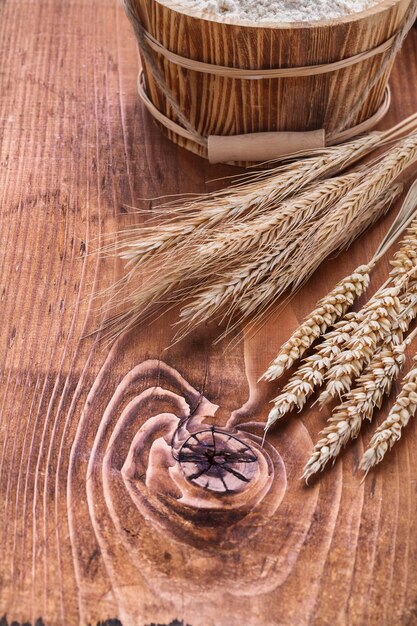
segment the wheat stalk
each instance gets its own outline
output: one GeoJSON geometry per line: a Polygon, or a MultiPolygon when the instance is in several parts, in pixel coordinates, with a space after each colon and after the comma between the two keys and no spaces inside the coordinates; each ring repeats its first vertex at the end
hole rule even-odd
{"type": "MultiPolygon", "coordinates": [[[[346,245],[382,213],[380,200],[392,185],[392,181],[417,158],[417,133],[403,139],[384,156],[352,173],[358,180],[349,191],[331,204],[329,198],[337,190],[323,192],[324,206],[317,197],[318,190],[332,187],[335,178],[315,185],[303,193],[306,215],[294,229],[290,226],[297,218],[293,210],[290,218],[285,213],[291,194],[315,180],[347,165],[383,141],[380,137],[367,137],[332,151],[335,160],[332,166],[329,152],[280,170],[275,181],[262,173],[249,189],[245,184],[238,185],[232,194],[223,193],[192,202],[192,216],[170,224],[166,233],[159,226],[149,231],[149,237],[135,256],[135,242],[130,242],[125,256],[131,269],[114,300],[127,305],[128,309],[121,315],[116,314],[105,323],[106,335],[111,337],[128,330],[161,307],[194,298],[180,313],[184,325],[178,336],[182,336],[197,324],[220,312],[223,307],[229,322],[237,309],[240,313],[227,328],[226,333],[255,315],[260,316],[288,289],[295,290],[310,276],[324,257],[346,245]],[[154,257],[158,262],[139,288],[132,290],[132,282],[143,259],[150,262],[154,257]],[[274,195],[273,182],[280,186],[279,180],[284,187],[274,195]],[[249,204],[241,208],[241,199],[250,197],[249,204]],[[197,214],[200,204],[203,208],[202,215],[197,214]],[[233,235],[233,247],[228,234],[233,235]],[[282,210],[284,219],[277,217],[282,210]],[[264,187],[272,184],[266,193],[264,187]]],[[[394,138],[397,131],[383,135],[394,138]]]]}
{"type": "Polygon", "coordinates": [[[386,454],[401,437],[403,428],[405,428],[411,418],[415,415],[417,408],[417,355],[413,360],[413,366],[404,378],[401,391],[397,397],[395,403],[391,409],[388,416],[376,430],[361,460],[360,466],[367,474],[371,468],[378,464],[382,461],[386,454]]]}
{"type": "MultiPolygon", "coordinates": [[[[366,419],[371,420],[375,409],[381,407],[384,396],[389,394],[393,384],[402,370],[405,363],[405,351],[416,335],[417,329],[411,333],[404,339],[404,334],[413,320],[417,318],[417,286],[415,281],[412,286],[414,292],[403,294],[397,322],[390,334],[388,339],[374,355],[365,369],[355,382],[355,387],[345,394],[343,401],[333,412],[328,422],[328,426],[321,432],[322,437],[316,444],[312,455],[305,467],[303,477],[307,481],[314,474],[322,470],[329,461],[335,459],[347,443],[358,436],[362,423],[366,419]]],[[[370,452],[367,458],[372,457],[370,452]]]]}
{"type": "Polygon", "coordinates": [[[180,207],[161,206],[161,210],[166,220],[168,211],[172,216],[185,213],[184,217],[176,223],[161,228],[157,226],[139,230],[141,239],[137,239],[138,233],[136,229],[130,229],[121,234],[121,239],[116,248],[116,253],[130,264],[137,267],[155,256],[190,244],[192,238],[204,237],[209,232],[220,224],[232,223],[244,216],[255,217],[278,205],[288,198],[304,189],[313,182],[347,167],[370,152],[383,141],[384,133],[373,132],[348,143],[322,150],[316,155],[290,164],[251,174],[246,174],[244,184],[236,184],[224,190],[196,198],[180,207]]]}
{"type": "Polygon", "coordinates": [[[349,340],[351,333],[359,326],[355,314],[349,314],[346,319],[336,324],[334,330],[327,333],[322,342],[317,348],[315,353],[305,359],[277,397],[272,401],[274,405],[269,414],[265,430],[269,429],[275,422],[294,410],[301,411],[315,390],[323,384],[325,375],[335,357],[340,353],[341,347],[349,340]]]}
{"type": "Polygon", "coordinates": [[[386,142],[391,142],[415,127],[417,120],[417,116],[412,116],[385,132],[373,132],[346,143],[312,152],[310,156],[288,164],[280,164],[267,170],[243,175],[240,181],[223,190],[197,197],[180,205],[181,199],[153,209],[153,212],[163,216],[166,222],[162,229],[160,225],[147,228],[131,228],[121,233],[119,243],[105,249],[112,249],[132,266],[138,267],[155,256],[188,246],[195,239],[204,239],[208,233],[217,227],[233,223],[241,219],[263,214],[315,182],[344,170],[386,142]],[[181,217],[177,223],[167,225],[167,220],[173,220],[181,217]]]}
{"type": "MultiPolygon", "coordinates": [[[[335,230],[333,238],[321,246],[323,256],[320,260],[313,252],[317,245],[317,234],[321,227],[320,223],[305,237],[298,242],[297,248],[292,255],[287,267],[276,266],[263,281],[259,281],[258,287],[242,297],[239,303],[240,311],[239,324],[249,319],[256,319],[266,312],[286,290],[290,289],[292,295],[301,287],[312,274],[323,259],[332,252],[345,248],[348,244],[368,227],[390,207],[394,199],[398,196],[400,187],[395,185],[381,195],[378,202],[366,208],[361,215],[350,214],[351,222],[349,223],[349,214],[340,215],[340,226],[335,230]]],[[[333,212],[337,209],[333,208],[333,212]]]]}
{"type": "MultiPolygon", "coordinates": [[[[332,218],[323,223],[319,234],[313,239],[314,243],[305,239],[305,244],[298,249],[298,255],[293,256],[293,274],[286,276],[286,289],[292,284],[293,289],[297,289],[313,273],[320,263],[330,252],[343,246],[351,241],[357,231],[348,221],[353,218],[358,220],[362,217],[369,218],[365,209],[375,206],[384,191],[401,172],[417,159],[417,133],[405,139],[388,154],[379,161],[368,166],[367,175],[363,178],[362,182],[337,203],[333,209],[332,218]],[[321,256],[312,253],[313,249],[321,251],[321,256]],[[349,229],[351,236],[347,235],[349,229]]],[[[242,312],[239,321],[241,323],[256,313],[257,316],[268,307],[272,305],[282,293],[282,287],[276,288],[277,281],[282,271],[278,266],[257,288],[252,290],[239,304],[242,312]]],[[[357,230],[361,232],[365,229],[364,225],[357,230]]]]}
{"type": "Polygon", "coordinates": [[[282,346],[278,354],[260,380],[270,381],[279,379],[285,371],[292,367],[295,362],[303,357],[305,353],[319,337],[325,333],[329,327],[334,325],[336,321],[342,318],[355,301],[368,288],[372,264],[359,266],[348,276],[339,281],[333,289],[323,298],[318,302],[316,307],[286,342],[282,346]]]}
{"type": "Polygon", "coordinates": [[[324,391],[320,394],[319,399],[320,404],[324,405],[349,390],[354,379],[358,377],[363,369],[371,360],[379,345],[389,338],[398,321],[401,305],[398,297],[405,284],[402,282],[395,287],[382,289],[372,298],[364,310],[359,313],[360,324],[335,360],[326,375],[327,385],[324,391]]]}
{"type": "MultiPolygon", "coordinates": [[[[303,476],[307,483],[312,475],[323,470],[329,461],[335,459],[347,443],[358,436],[363,420],[372,418],[375,407],[380,407],[384,396],[390,392],[393,383],[402,369],[405,361],[405,351],[408,341],[403,341],[397,345],[392,341],[374,357],[358,380],[356,387],[347,393],[344,400],[334,411],[328,421],[328,425],[321,433],[321,437],[315,446],[314,451],[304,469],[303,476]]],[[[398,329],[397,340],[401,338],[403,332],[398,329]]]]}
{"type": "MultiPolygon", "coordinates": [[[[334,189],[333,185],[325,192],[325,183],[322,187],[324,194],[329,200],[326,214],[319,220],[313,216],[309,224],[301,224],[300,230],[289,230],[289,240],[278,241],[270,250],[257,250],[255,259],[248,262],[222,277],[220,281],[200,288],[191,302],[181,310],[180,319],[184,324],[183,335],[197,324],[206,321],[223,308],[226,316],[231,317],[236,307],[240,307],[240,315],[235,325],[250,316],[257,308],[259,313],[271,300],[271,296],[274,301],[288,289],[292,283],[297,283],[301,274],[305,279],[315,268],[310,270],[308,262],[300,263],[299,260],[307,246],[315,246],[317,238],[317,231],[322,223],[335,211],[334,202],[335,196],[340,198],[344,196],[348,184],[344,177],[338,180],[339,189],[334,189]],[[259,293],[255,286],[260,284],[261,296],[254,307],[253,300],[259,293]],[[269,294],[265,294],[265,276],[269,294]],[[250,301],[250,309],[246,308],[247,297],[250,301]]],[[[352,213],[348,215],[344,213],[340,215],[339,224],[335,232],[332,242],[328,244],[323,256],[341,246],[368,226],[387,209],[394,198],[398,196],[402,186],[395,185],[383,193],[378,201],[366,211],[366,215],[360,219],[352,213]]],[[[231,326],[221,335],[222,339],[235,326],[231,326]]],[[[360,178],[368,174],[360,173],[360,178]]]]}
{"type": "MultiPolygon", "coordinates": [[[[343,297],[345,289],[344,284],[355,283],[349,275],[340,281],[332,291],[318,302],[316,309],[309,314],[303,323],[283,345],[279,353],[260,380],[276,380],[299,359],[318,337],[326,331],[328,327],[343,315],[345,311],[331,320],[330,315],[325,319],[323,315],[323,307],[331,306],[334,295],[343,297]]],[[[408,225],[406,236],[402,241],[400,250],[394,256],[391,262],[393,269],[389,275],[394,278],[403,275],[412,269],[414,260],[417,256],[417,221],[413,219],[416,201],[417,183],[414,183],[411,187],[396,218],[379,246],[370,262],[354,271],[353,276],[358,273],[363,274],[361,281],[362,291],[367,288],[369,281],[369,273],[379,260],[408,225]]],[[[401,185],[398,190],[393,189],[394,194],[402,189],[401,185]]],[[[408,287],[412,291],[413,280],[408,287]]],[[[361,292],[357,292],[358,297],[361,292]]]]}

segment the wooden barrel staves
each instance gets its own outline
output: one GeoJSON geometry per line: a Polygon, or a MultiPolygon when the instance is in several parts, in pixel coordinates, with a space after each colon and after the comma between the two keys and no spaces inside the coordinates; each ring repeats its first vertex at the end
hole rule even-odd
{"type": "MultiPolygon", "coordinates": [[[[374,116],[382,107],[392,62],[389,58],[389,49],[344,67],[319,74],[258,79],[219,75],[186,68],[172,59],[172,55],[221,67],[263,71],[279,68],[296,68],[334,63],[377,48],[392,38],[400,30],[412,0],[384,0],[371,9],[327,22],[249,25],[241,23],[230,24],[203,19],[201,15],[181,12],[166,0],[124,0],[128,14],[138,34],[138,26],[170,53],[170,59],[155,48],[142,55],[144,74],[144,88],[152,105],[165,117],[183,126],[172,104],[172,98],[192,128],[203,138],[210,136],[227,136],[276,131],[302,132],[323,129],[329,134],[343,127],[343,122],[354,108],[366,88],[385,63],[386,67],[349,123],[351,128],[374,116]],[[168,98],[161,88],[161,81],[169,94],[168,98]]],[[[202,156],[207,156],[207,146],[158,123],[172,141],[202,156]]]]}

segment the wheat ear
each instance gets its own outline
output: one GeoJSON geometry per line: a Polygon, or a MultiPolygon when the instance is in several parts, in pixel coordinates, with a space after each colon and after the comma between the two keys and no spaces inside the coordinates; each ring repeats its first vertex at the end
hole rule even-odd
{"type": "MultiPolygon", "coordinates": [[[[346,187],[353,185],[344,176],[332,181],[327,181],[318,187],[323,191],[321,196],[315,189],[310,198],[305,199],[305,210],[310,216],[310,220],[300,224],[299,228],[294,230],[286,229],[288,233],[287,238],[278,238],[265,250],[262,245],[254,249],[254,253],[246,264],[240,264],[229,273],[222,276],[221,281],[200,288],[191,302],[181,309],[180,320],[184,325],[181,333],[186,334],[193,326],[207,320],[222,309],[225,316],[231,318],[235,309],[239,308],[240,312],[234,325],[228,327],[220,338],[226,336],[237,324],[242,322],[253,313],[252,301],[259,293],[257,286],[261,289],[262,296],[256,306],[259,315],[271,298],[275,300],[281,295],[308,269],[308,263],[300,264],[299,260],[307,240],[312,246],[317,240],[317,231],[322,223],[334,212],[334,202],[345,195],[346,187]],[[326,211],[319,221],[311,208],[310,201],[315,198],[314,205],[325,203],[326,211]],[[263,290],[266,278],[269,291],[267,296],[263,290]],[[250,302],[250,310],[245,309],[247,298],[250,302]]],[[[382,194],[378,201],[367,211],[363,219],[357,219],[350,213],[351,222],[346,214],[341,216],[336,230],[338,241],[335,236],[322,256],[342,245],[355,234],[361,232],[388,208],[393,200],[400,194],[401,186],[395,185],[382,194]]],[[[365,175],[362,171],[357,178],[357,183],[365,175]]]]}
{"type": "MultiPolygon", "coordinates": [[[[326,374],[337,357],[350,339],[352,334],[358,330],[360,323],[358,313],[350,313],[346,318],[335,325],[335,329],[326,334],[322,342],[316,349],[315,353],[305,359],[301,364],[277,397],[272,401],[274,405],[269,414],[265,430],[269,429],[277,420],[296,410],[301,411],[309,399],[324,383],[326,374]]],[[[417,316],[417,283],[413,282],[409,287],[409,291],[400,298],[401,306],[398,323],[398,328],[393,331],[397,335],[397,339],[391,338],[391,344],[399,343],[398,333],[406,331],[411,323],[417,316]]],[[[375,358],[379,358],[379,352],[375,358]]]]}
{"type": "Polygon", "coordinates": [[[414,212],[417,201],[417,181],[411,186],[397,219],[392,225],[389,240],[381,245],[375,257],[380,258],[403,229],[410,224],[398,251],[391,262],[392,268],[389,280],[395,283],[394,287],[381,290],[375,294],[359,314],[363,322],[362,326],[358,329],[346,346],[345,350],[338,355],[332,367],[326,375],[328,382],[327,387],[319,398],[320,403],[325,404],[350,388],[352,381],[370,360],[378,344],[389,336],[390,330],[396,322],[396,309],[399,305],[405,316],[404,306],[396,298],[406,283],[408,283],[408,293],[402,295],[402,299],[410,296],[411,306],[417,286],[415,276],[417,252],[417,223],[414,212]],[[395,296],[391,301],[390,296],[395,296]],[[383,308],[378,308],[381,303],[383,308]]]}
{"type": "Polygon", "coordinates": [[[279,379],[285,371],[292,367],[295,362],[300,359],[318,338],[326,332],[329,327],[334,325],[336,321],[342,318],[355,301],[369,286],[370,274],[373,264],[359,266],[348,276],[343,279],[323,298],[318,302],[317,306],[291,336],[282,346],[278,354],[260,380],[270,381],[279,379]]]}
{"type": "Polygon", "coordinates": [[[413,220],[409,227],[403,240],[402,240],[400,249],[395,253],[393,259],[389,262],[393,269],[391,270],[390,275],[394,276],[401,275],[409,271],[417,265],[417,220],[413,220]]]}
{"type": "Polygon", "coordinates": [[[413,360],[413,366],[404,378],[401,391],[397,397],[395,403],[391,409],[388,416],[376,430],[361,460],[360,468],[368,473],[370,469],[381,462],[386,454],[401,437],[402,433],[402,429],[406,427],[410,419],[415,415],[417,408],[417,355],[413,360]]]}
{"type": "Polygon", "coordinates": [[[314,187],[302,192],[296,196],[281,203],[272,210],[262,214],[251,220],[250,225],[245,221],[216,232],[195,249],[195,253],[199,256],[206,267],[214,265],[223,269],[234,266],[233,258],[241,262],[245,251],[253,251],[255,257],[261,258],[263,254],[272,248],[284,248],[290,236],[311,222],[327,214],[330,206],[358,184],[364,174],[359,171],[344,176],[340,176],[317,183],[314,187]]]}
{"type": "Polygon", "coordinates": [[[202,287],[196,289],[193,300],[181,309],[180,320],[184,325],[182,330],[184,334],[193,326],[210,318],[222,309],[227,312],[227,306],[232,306],[266,274],[277,265],[283,266],[289,261],[316,220],[330,212],[334,203],[357,184],[363,174],[355,173],[319,183],[316,187],[285,203],[270,215],[258,217],[251,225],[235,229],[228,238],[223,235],[220,239],[223,243],[219,246],[219,238],[198,250],[201,260],[200,267],[204,273],[209,268],[217,280],[207,286],[205,280],[202,287]]]}
{"type": "Polygon", "coordinates": [[[328,425],[321,433],[321,437],[315,446],[314,451],[304,469],[303,476],[307,483],[312,475],[323,470],[329,461],[335,459],[339,454],[342,448],[351,440],[357,437],[364,419],[371,419],[375,407],[380,407],[384,396],[390,392],[393,383],[401,371],[405,361],[405,349],[408,342],[403,342],[398,345],[392,343],[378,353],[358,379],[356,387],[345,395],[345,400],[334,411],[328,421],[328,425]]]}
{"type": "MultiPolygon", "coordinates": [[[[185,299],[187,295],[194,293],[199,317],[193,318],[191,323],[195,324],[211,316],[215,310],[218,303],[223,304],[227,293],[235,288],[235,283],[231,286],[221,284],[218,295],[211,292],[206,303],[208,311],[203,304],[204,296],[199,300],[199,283],[205,284],[207,276],[224,274],[229,266],[244,266],[245,259],[260,256],[262,250],[276,242],[278,247],[288,254],[287,238],[289,233],[305,232],[306,224],[315,219],[324,211],[328,210],[332,203],[355,185],[361,175],[357,173],[319,183],[314,189],[285,202],[274,210],[253,220],[250,228],[230,227],[226,240],[223,234],[205,243],[197,244],[186,254],[172,263],[172,257],[158,267],[158,280],[150,280],[136,292],[130,294],[131,311],[130,316],[130,327],[135,324],[156,304],[168,295],[171,302],[185,299]],[[185,278],[189,282],[189,288],[183,284],[185,278]]],[[[188,309],[186,306],[181,319],[186,319],[188,309]]],[[[248,272],[244,271],[245,284],[249,279],[248,272]]],[[[278,255],[278,249],[273,256],[278,255]]],[[[119,323],[116,317],[115,324],[119,323]]]]}
{"type": "MultiPolygon", "coordinates": [[[[273,254],[273,243],[258,251],[255,239],[242,260],[237,253],[230,259],[223,254],[221,264],[217,265],[215,259],[208,260],[196,255],[196,250],[212,231],[223,232],[222,219],[207,230],[203,223],[197,228],[199,234],[195,236],[194,225],[198,203],[194,204],[192,223],[180,219],[165,240],[161,226],[149,232],[152,239],[148,257],[146,248],[141,249],[139,257],[128,257],[132,264],[131,270],[117,295],[117,301],[127,304],[127,312],[114,315],[104,323],[105,336],[113,338],[130,329],[159,307],[179,302],[197,294],[195,306],[186,306],[183,312],[184,334],[196,324],[212,314],[212,304],[215,300],[214,314],[225,304],[229,321],[237,308],[242,313],[235,317],[226,332],[253,316],[263,314],[287,288],[297,289],[325,256],[347,244],[378,216],[373,211],[376,202],[386,191],[397,176],[417,158],[417,133],[404,138],[377,162],[360,168],[360,182],[332,207],[351,228],[339,231],[339,239],[326,240],[326,223],[320,222],[321,239],[317,240],[317,220],[312,219],[304,224],[304,234],[298,228],[296,233],[286,232],[284,238],[291,243],[291,254],[282,249],[277,256],[273,254]],[[159,262],[157,272],[134,292],[122,291],[130,286],[143,257],[150,261],[155,255],[159,262]],[[243,277],[242,270],[252,267],[250,275],[243,277]],[[162,252],[158,244],[159,232],[163,239],[162,252]],[[177,252],[174,260],[171,250],[177,252]],[[218,276],[224,277],[219,284],[218,276]],[[225,299],[220,295],[226,291],[225,299]],[[264,261],[269,254],[269,262],[264,261]],[[175,240],[174,247],[169,243],[175,240]]],[[[254,215],[260,215],[265,207],[262,187],[271,182],[266,174],[259,184],[259,198],[253,197],[251,205],[245,207],[240,219],[242,232],[250,230],[254,215]],[[243,219],[247,211],[250,219],[243,219]]],[[[368,135],[363,144],[358,142],[355,148],[350,147],[332,154],[337,155],[335,169],[343,167],[340,155],[344,154],[344,167],[360,154],[365,154],[370,145],[381,145],[381,136],[371,140],[368,135]]],[[[201,201],[207,210],[217,205],[226,216],[234,208],[229,204],[230,196],[226,192],[221,197],[221,202],[214,196],[201,201]]],[[[277,203],[269,195],[266,204],[268,211],[276,209],[277,203]]],[[[327,165],[323,166],[323,177],[333,171],[327,152],[327,165]]],[[[235,198],[247,192],[246,185],[240,186],[235,198]]],[[[310,176],[311,161],[303,175],[310,176]]],[[[227,250],[227,236],[223,248],[227,250]]],[[[320,154],[312,159],[320,159],[320,154]]],[[[294,164],[295,172],[299,164],[294,164]]],[[[231,224],[226,220],[226,228],[231,224]]]]}
{"type": "MultiPolygon", "coordinates": [[[[276,421],[288,413],[297,409],[301,410],[317,388],[323,384],[326,374],[343,349],[358,330],[359,324],[363,317],[366,308],[360,312],[347,314],[345,319],[337,323],[333,331],[327,333],[313,355],[307,357],[283,389],[278,397],[273,400],[274,406],[269,413],[266,430],[276,421]]],[[[414,219],[417,189],[417,181],[411,187],[393,223],[375,253],[369,265],[374,265],[387,251],[408,226],[406,238],[402,242],[402,247],[395,257],[396,261],[392,272],[397,280],[410,272],[408,257],[403,257],[410,245],[417,246],[417,240],[413,238],[415,221],[414,219]],[[404,264],[399,262],[405,258],[404,264]]],[[[406,331],[410,323],[417,316],[417,280],[409,280],[407,292],[400,296],[400,309],[396,332],[406,331]]],[[[292,347],[290,338],[288,344],[292,347]]]]}
{"type": "Polygon", "coordinates": [[[185,203],[183,207],[161,207],[160,211],[165,217],[185,214],[178,222],[162,228],[158,226],[142,229],[138,233],[137,229],[130,229],[121,234],[121,239],[116,248],[116,253],[131,265],[136,267],[153,258],[156,254],[167,253],[172,250],[189,246],[192,240],[201,236],[204,239],[208,232],[220,225],[230,224],[243,217],[253,217],[263,213],[306,188],[309,184],[348,167],[380,145],[384,138],[384,133],[374,132],[344,144],[319,151],[317,155],[265,171],[246,174],[244,184],[233,185],[225,190],[206,195],[185,203]]]}
{"type": "MultiPolygon", "coordinates": [[[[293,271],[292,280],[288,278],[287,282],[295,289],[304,283],[307,277],[311,275],[321,262],[332,250],[339,249],[351,241],[352,237],[347,235],[347,230],[350,226],[351,235],[356,232],[362,232],[366,228],[365,224],[360,228],[355,229],[349,222],[349,217],[359,219],[366,214],[366,209],[378,202],[385,190],[389,189],[392,183],[409,165],[417,160],[417,132],[403,140],[375,164],[368,166],[368,175],[351,191],[335,205],[331,219],[322,224],[320,235],[315,237],[312,242],[306,240],[305,245],[300,247],[298,254],[293,256],[293,271]],[[315,249],[321,251],[321,257],[312,253],[313,244],[315,249]],[[339,239],[335,237],[339,232],[339,239]]],[[[258,317],[267,307],[271,306],[282,293],[281,289],[275,287],[281,273],[281,268],[277,267],[263,283],[246,295],[239,304],[242,312],[239,322],[241,323],[255,313],[258,317]]]]}
{"type": "Polygon", "coordinates": [[[223,190],[194,198],[181,204],[181,199],[153,209],[153,213],[158,213],[164,217],[165,224],[162,228],[158,225],[147,228],[133,228],[122,232],[118,243],[111,248],[132,266],[136,268],[158,255],[189,246],[192,240],[200,237],[204,239],[208,232],[220,225],[230,224],[244,217],[253,217],[273,208],[286,199],[298,193],[314,182],[344,170],[380,146],[397,139],[414,128],[417,122],[417,116],[413,115],[394,127],[383,132],[373,132],[346,143],[312,152],[310,156],[297,161],[250,174],[246,173],[234,184],[223,190]],[[167,218],[174,220],[180,218],[176,223],[166,225],[167,218]]]}
{"type": "Polygon", "coordinates": [[[317,348],[315,353],[304,360],[276,398],[272,401],[274,405],[269,414],[265,430],[269,429],[275,422],[294,410],[301,411],[316,389],[323,384],[325,375],[335,357],[340,353],[342,347],[348,340],[352,332],[357,329],[356,314],[348,314],[344,320],[336,324],[334,329],[326,334],[322,342],[317,348]]]}
{"type": "Polygon", "coordinates": [[[383,191],[375,201],[362,206],[358,204],[353,210],[348,210],[339,204],[333,207],[330,219],[334,225],[331,237],[327,239],[322,236],[322,230],[328,231],[328,227],[325,218],[317,223],[299,245],[290,260],[289,267],[285,267],[284,272],[280,266],[275,266],[272,272],[255,288],[243,296],[239,304],[241,312],[239,322],[242,323],[248,319],[256,319],[273,305],[286,289],[291,289],[291,293],[295,293],[314,272],[323,260],[331,253],[345,248],[389,209],[399,192],[399,186],[395,185],[383,191]],[[321,249],[322,256],[315,255],[313,251],[321,249]]]}
{"type": "MultiPolygon", "coordinates": [[[[417,267],[415,253],[417,249],[417,232],[413,221],[405,239],[401,242],[401,247],[392,260],[393,269],[390,273],[390,280],[396,285],[378,291],[362,310],[359,314],[362,324],[352,336],[345,348],[336,358],[326,376],[328,382],[326,388],[319,397],[319,403],[325,404],[349,390],[353,379],[359,375],[363,368],[371,359],[378,345],[388,339],[392,330],[397,324],[399,319],[407,314],[407,307],[403,303],[409,299],[409,307],[413,307],[417,285],[415,275],[417,267]],[[406,284],[407,292],[397,299],[406,284]]],[[[406,199],[411,198],[415,204],[416,182],[406,199]]]]}
{"type": "MultiPolygon", "coordinates": [[[[279,353],[260,380],[273,380],[277,379],[298,360],[319,336],[325,333],[328,327],[332,325],[343,316],[355,299],[369,286],[369,273],[379,260],[383,256],[413,219],[417,200],[417,183],[413,183],[393,223],[369,263],[358,268],[351,275],[341,280],[332,291],[318,302],[316,309],[309,314],[303,323],[283,345],[279,353]],[[349,296],[350,304],[342,309],[340,303],[338,308],[339,314],[332,307],[334,297],[342,298],[346,290],[349,296]],[[327,314],[326,318],[323,314],[324,310],[327,314]],[[330,313],[334,313],[333,319],[330,313]]],[[[407,233],[406,239],[402,242],[405,250],[409,251],[411,237],[414,232],[413,224],[417,223],[413,221],[407,233]]],[[[401,266],[399,253],[397,253],[396,268],[392,273],[398,275],[402,268],[411,268],[404,262],[401,266]]],[[[394,186],[393,191],[394,196],[402,190],[402,185],[398,189],[394,186]]],[[[416,240],[414,246],[417,247],[416,240]]]]}
{"type": "Polygon", "coordinates": [[[417,316],[417,294],[408,295],[403,297],[396,326],[392,329],[389,339],[373,357],[363,372],[355,382],[355,387],[346,394],[342,403],[334,410],[326,428],[321,432],[322,438],[317,442],[313,453],[304,470],[303,477],[308,481],[310,476],[322,470],[329,460],[334,460],[338,455],[341,449],[352,439],[358,436],[362,423],[366,419],[371,420],[375,409],[381,407],[384,396],[389,394],[393,384],[398,377],[405,364],[405,351],[416,335],[417,329],[404,338],[404,334],[408,329],[410,324],[417,316]],[[408,306],[410,297],[412,301],[412,307],[408,306]]]}
{"type": "Polygon", "coordinates": [[[338,397],[340,397],[351,388],[353,380],[359,376],[363,369],[371,360],[379,345],[388,340],[398,321],[401,305],[398,297],[404,286],[404,281],[395,287],[382,289],[370,301],[363,312],[359,312],[360,325],[344,347],[343,351],[337,356],[325,377],[327,382],[326,389],[319,395],[319,402],[323,405],[338,397]]]}

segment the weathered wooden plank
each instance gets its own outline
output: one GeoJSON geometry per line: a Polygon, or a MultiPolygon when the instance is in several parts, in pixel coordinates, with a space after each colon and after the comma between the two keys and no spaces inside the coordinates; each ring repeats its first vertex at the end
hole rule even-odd
{"type": "MultiPolygon", "coordinates": [[[[266,452],[275,469],[269,498],[261,498],[261,515],[232,526],[238,504],[249,506],[255,493],[242,489],[241,501],[231,501],[213,529],[202,507],[217,502],[215,495],[202,498],[197,487],[192,492],[179,481],[175,490],[166,465],[166,445],[160,442],[151,446],[136,435],[145,422],[158,442],[152,416],[167,412],[179,415],[187,408],[176,396],[154,397],[136,411],[134,403],[141,393],[156,384],[192,401],[204,394],[206,411],[221,406],[207,423],[221,426],[251,398],[238,415],[239,420],[261,421],[266,415],[269,389],[254,384],[275,348],[335,280],[370,255],[385,230],[389,218],[339,259],[327,263],[284,313],[229,352],[211,344],[214,329],[206,328],[166,351],[172,336],[169,315],[125,337],[110,351],[93,336],[81,338],[95,328],[99,317],[93,296],[122,274],[120,263],[88,254],[111,232],[137,221],[130,208],[143,198],[164,194],[205,190],[208,180],[231,170],[212,166],[169,143],[140,108],[135,92],[137,56],[130,27],[117,3],[86,0],[15,2],[7,0],[1,4],[1,218],[0,243],[2,326],[0,457],[0,604],[1,626],[14,622],[58,626],[82,624],[181,624],[223,626],[285,624],[412,624],[415,620],[416,574],[413,565],[417,550],[416,532],[414,424],[385,464],[362,484],[352,470],[363,447],[362,438],[349,448],[341,461],[309,490],[297,480],[311,444],[325,417],[314,409],[272,433],[266,452]],[[185,382],[149,362],[144,372],[135,369],[148,359],[160,359],[181,374],[185,382]],[[175,497],[179,491],[196,500],[186,513],[175,497]],[[154,479],[144,483],[140,462],[155,468],[154,479]],[[163,502],[158,495],[159,480],[174,497],[163,502]]],[[[398,61],[392,81],[394,101],[389,123],[416,110],[417,38],[413,32],[398,61]]],[[[256,427],[240,427],[236,435],[257,450],[256,427]]],[[[384,262],[374,276],[374,287],[384,279],[388,265],[384,262]]],[[[171,415],[160,421],[169,431],[176,419],[171,415]]]]}

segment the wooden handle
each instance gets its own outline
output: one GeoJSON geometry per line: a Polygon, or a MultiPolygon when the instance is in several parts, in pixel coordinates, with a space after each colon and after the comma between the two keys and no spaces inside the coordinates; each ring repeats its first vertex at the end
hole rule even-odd
{"type": "Polygon", "coordinates": [[[325,130],[321,130],[306,132],[264,132],[230,136],[222,136],[212,135],[208,137],[208,158],[211,163],[220,163],[238,161],[256,161],[260,162],[271,160],[294,153],[307,150],[325,147],[325,130]]]}

